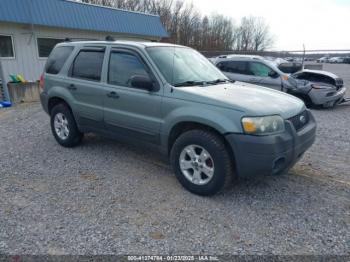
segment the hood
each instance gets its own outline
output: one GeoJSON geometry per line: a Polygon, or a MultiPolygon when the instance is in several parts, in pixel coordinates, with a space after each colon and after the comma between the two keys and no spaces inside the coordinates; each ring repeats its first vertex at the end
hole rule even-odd
{"type": "Polygon", "coordinates": [[[287,119],[300,113],[306,107],[300,99],[282,92],[259,86],[240,82],[207,86],[197,86],[176,88],[173,93],[175,97],[201,103],[209,104],[232,109],[244,112],[245,115],[250,116],[279,115],[286,119],[287,119]]]}

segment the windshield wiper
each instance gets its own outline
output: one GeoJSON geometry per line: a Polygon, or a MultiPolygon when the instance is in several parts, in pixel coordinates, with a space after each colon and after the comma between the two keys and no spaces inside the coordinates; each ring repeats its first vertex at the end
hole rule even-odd
{"type": "Polygon", "coordinates": [[[209,81],[187,81],[175,84],[174,85],[175,87],[188,86],[193,86],[202,85],[200,86],[207,85],[213,85],[221,83],[225,83],[227,82],[234,83],[235,81],[228,79],[215,79],[217,80],[209,81]]]}
{"type": "Polygon", "coordinates": [[[184,81],[186,82],[177,83],[172,86],[178,87],[189,86],[204,85],[208,82],[202,81],[184,81]]]}
{"type": "Polygon", "coordinates": [[[217,84],[229,82],[232,83],[236,82],[234,80],[226,79],[217,79],[212,81],[206,82],[209,84],[217,84]]]}

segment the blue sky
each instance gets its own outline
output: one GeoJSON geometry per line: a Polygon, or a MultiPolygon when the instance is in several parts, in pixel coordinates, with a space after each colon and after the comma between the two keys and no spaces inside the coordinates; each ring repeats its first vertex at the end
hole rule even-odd
{"type": "Polygon", "coordinates": [[[264,17],[270,26],[271,31],[274,35],[275,42],[273,50],[301,50],[304,43],[307,49],[350,49],[350,0],[243,0],[185,0],[190,3],[192,1],[195,6],[205,14],[218,13],[231,17],[237,22],[241,17],[250,15],[264,17]]]}

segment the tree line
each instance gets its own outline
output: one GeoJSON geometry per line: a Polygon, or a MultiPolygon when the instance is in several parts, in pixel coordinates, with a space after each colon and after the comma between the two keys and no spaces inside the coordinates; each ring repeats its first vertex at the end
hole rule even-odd
{"type": "Polygon", "coordinates": [[[273,46],[273,38],[271,35],[269,27],[263,18],[250,16],[242,18],[237,25],[231,18],[219,14],[205,15],[203,16],[192,3],[186,3],[182,0],[76,0],[81,2],[111,7],[121,9],[159,15],[162,22],[169,34],[169,38],[164,40],[168,42],[189,46],[202,51],[229,51],[233,50],[242,51],[263,51],[273,46]]]}

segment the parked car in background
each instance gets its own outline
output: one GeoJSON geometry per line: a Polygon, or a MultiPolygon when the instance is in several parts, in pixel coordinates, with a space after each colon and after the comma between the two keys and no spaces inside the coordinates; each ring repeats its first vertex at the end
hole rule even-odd
{"type": "Polygon", "coordinates": [[[290,74],[294,73],[303,69],[303,64],[299,62],[291,62],[285,61],[278,59],[277,59],[272,62],[276,64],[276,65],[283,73],[290,74]]]}
{"type": "Polygon", "coordinates": [[[333,57],[329,59],[329,63],[343,63],[344,62],[344,58],[340,57],[333,57]]]}
{"type": "Polygon", "coordinates": [[[350,57],[345,57],[343,63],[350,64],[350,57]]]}
{"type": "Polygon", "coordinates": [[[276,90],[283,90],[285,86],[289,82],[286,82],[288,78],[288,74],[283,73],[277,66],[273,61],[267,60],[260,56],[242,55],[231,55],[224,57],[218,57],[213,63],[228,77],[233,80],[237,81],[246,82],[275,89],[276,90]]]}
{"type": "MultiPolygon", "coordinates": [[[[315,119],[301,100],[287,94],[238,82],[233,83],[203,56],[195,50],[186,47],[163,43],[116,41],[105,42],[79,42],[63,43],[56,46],[47,61],[40,85],[43,89],[41,96],[41,102],[44,109],[50,116],[51,129],[54,137],[59,144],[66,147],[72,147],[80,144],[84,133],[94,132],[126,141],[158,149],[169,157],[176,176],[181,184],[191,192],[201,195],[212,195],[219,191],[234,176],[276,175],[284,173],[294,165],[315,140],[316,128],[315,119]]],[[[255,70],[265,70],[256,65],[255,70]]]]}
{"type": "Polygon", "coordinates": [[[311,62],[315,60],[314,58],[310,57],[305,57],[304,60],[306,62],[311,62]]]}
{"type": "Polygon", "coordinates": [[[294,58],[292,57],[287,57],[283,59],[289,62],[293,62],[294,60],[294,58]]]}
{"type": "Polygon", "coordinates": [[[327,56],[323,57],[322,57],[316,60],[318,64],[319,63],[328,63],[329,61],[329,57],[325,57],[327,56]]]}
{"type": "Polygon", "coordinates": [[[343,80],[337,76],[329,72],[313,70],[300,70],[294,74],[286,73],[281,70],[281,65],[273,61],[270,61],[258,56],[252,56],[232,55],[225,58],[217,58],[215,61],[215,65],[229,78],[236,81],[240,81],[267,87],[292,94],[304,100],[309,106],[318,105],[326,107],[331,107],[342,102],[346,91],[345,87],[343,87],[343,80]]]}

